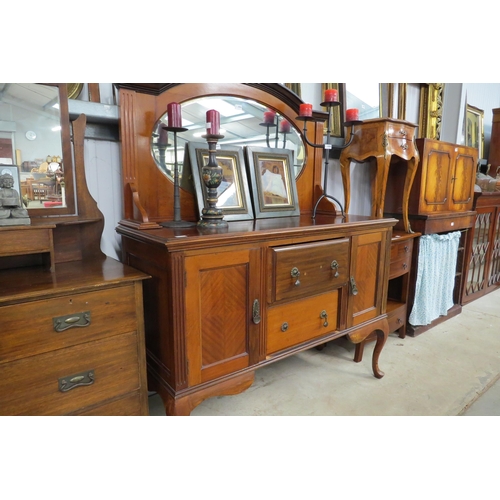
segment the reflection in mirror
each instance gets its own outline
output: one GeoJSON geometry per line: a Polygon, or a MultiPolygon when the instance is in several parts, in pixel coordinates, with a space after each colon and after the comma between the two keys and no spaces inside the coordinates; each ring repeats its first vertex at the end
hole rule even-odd
{"type": "Polygon", "coordinates": [[[25,206],[30,209],[65,207],[65,188],[63,172],[64,159],[61,136],[61,129],[59,87],[48,85],[25,83],[0,83],[0,164],[15,165],[19,167],[21,182],[21,193],[25,206]]]}
{"type": "Polygon", "coordinates": [[[346,83],[346,109],[353,108],[357,108],[359,111],[359,119],[363,120],[381,117],[380,100],[380,84],[376,83],[346,83]]]}
{"type": "MultiPolygon", "coordinates": [[[[265,118],[271,118],[270,114],[264,114],[270,111],[266,106],[252,100],[230,96],[217,96],[203,97],[181,103],[182,121],[182,127],[189,129],[177,134],[177,157],[179,169],[179,180],[183,188],[194,191],[192,179],[182,179],[185,145],[189,142],[199,142],[205,140],[201,137],[206,134],[206,112],[212,108],[220,112],[220,134],[225,137],[218,142],[218,147],[222,148],[226,145],[239,146],[254,146],[286,149],[292,151],[295,177],[299,175],[304,164],[305,148],[298,131],[287,121],[285,117],[277,113],[273,117],[275,126],[265,126],[265,118]],[[281,131],[288,129],[286,123],[290,129],[285,133],[281,131]]],[[[162,127],[168,124],[166,112],[155,125],[151,140],[151,149],[153,157],[158,167],[173,181],[174,158],[173,139],[172,132],[168,136],[162,127]]]]}

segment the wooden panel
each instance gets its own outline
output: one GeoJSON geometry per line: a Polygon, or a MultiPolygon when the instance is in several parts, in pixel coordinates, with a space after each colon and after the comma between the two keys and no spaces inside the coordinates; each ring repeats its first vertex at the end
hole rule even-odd
{"type": "Polygon", "coordinates": [[[133,286],[126,286],[94,292],[75,294],[71,294],[61,297],[7,306],[0,308],[0,313],[2,317],[2,334],[0,338],[0,363],[13,360],[25,356],[34,355],[69,346],[118,334],[136,330],[137,324],[135,302],[135,292],[133,286]],[[90,310],[90,323],[86,326],[73,327],[62,332],[54,331],[53,319],[65,315],[75,315],[90,310]]]}
{"type": "Polygon", "coordinates": [[[351,297],[350,315],[352,319],[352,325],[355,326],[374,318],[380,314],[381,300],[383,262],[380,261],[386,257],[382,254],[382,233],[372,233],[353,237],[353,252],[351,274],[355,281],[358,293],[351,297]]]}
{"type": "Polygon", "coordinates": [[[451,202],[450,209],[460,211],[470,210],[473,204],[474,184],[476,169],[477,157],[468,154],[460,153],[457,156],[455,163],[455,169],[453,175],[453,180],[451,194],[451,202]]]}
{"type": "Polygon", "coordinates": [[[449,151],[443,151],[436,149],[431,149],[423,160],[426,165],[425,172],[422,173],[424,181],[423,195],[421,211],[424,212],[435,212],[448,210],[449,181],[450,171],[452,164],[452,159],[449,151]]]}
{"type": "Polygon", "coordinates": [[[63,415],[104,401],[109,398],[137,390],[140,386],[137,340],[137,336],[135,332],[100,341],[92,342],[31,357],[0,365],[0,415],[63,415]],[[59,378],[65,378],[91,370],[94,376],[94,384],[76,387],[66,392],[60,392],[58,382],[59,378]]]}
{"type": "Polygon", "coordinates": [[[256,260],[252,255],[261,255],[257,250],[246,250],[193,256],[185,258],[186,274],[186,287],[185,291],[187,355],[189,364],[188,383],[192,385],[219,377],[246,367],[250,364],[253,347],[251,336],[258,336],[259,327],[251,321],[252,301],[260,297],[260,281],[258,271],[259,265],[251,263],[256,260]]]}
{"type": "Polygon", "coordinates": [[[134,392],[125,397],[81,411],[76,412],[75,414],[81,416],[149,416],[147,401],[145,405],[142,402],[142,396],[140,392],[134,392]]]}
{"type": "Polygon", "coordinates": [[[339,289],[332,292],[273,307],[268,309],[267,336],[266,354],[271,354],[337,330],[339,323],[340,298],[339,289]],[[327,318],[321,318],[322,310],[326,312],[327,318]]]}
{"type": "Polygon", "coordinates": [[[270,283],[272,287],[270,291],[270,302],[307,296],[316,293],[321,293],[343,285],[348,281],[349,261],[349,242],[347,238],[324,242],[289,246],[270,249],[273,278],[270,283]],[[295,267],[301,275],[293,277],[291,272],[295,267]],[[331,265],[335,261],[339,264],[337,268],[332,269],[331,265]]]}

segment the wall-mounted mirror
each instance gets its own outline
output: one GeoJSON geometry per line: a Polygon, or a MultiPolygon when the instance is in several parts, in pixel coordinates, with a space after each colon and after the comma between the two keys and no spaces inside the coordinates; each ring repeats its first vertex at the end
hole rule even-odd
{"type": "MultiPolygon", "coordinates": [[[[185,145],[189,142],[199,143],[205,141],[202,137],[206,132],[206,112],[212,108],[220,112],[220,134],[225,137],[218,142],[218,147],[222,148],[226,145],[236,146],[253,146],[286,149],[292,151],[295,177],[299,176],[305,162],[305,148],[302,140],[297,130],[285,117],[277,113],[273,120],[273,126],[265,126],[265,113],[269,111],[267,107],[253,100],[231,96],[218,95],[198,98],[181,103],[182,121],[182,126],[189,130],[177,134],[177,159],[179,167],[179,177],[181,186],[188,190],[194,190],[193,183],[188,179],[182,179],[185,145]],[[289,131],[285,133],[281,131],[285,120],[289,125],[289,131]]],[[[167,137],[161,126],[168,124],[168,117],[166,112],[155,125],[151,139],[151,151],[158,168],[169,178],[173,181],[174,175],[174,146],[172,133],[167,137]],[[167,144],[165,148],[161,146],[167,144]]]]}
{"type": "Polygon", "coordinates": [[[21,180],[21,196],[31,216],[46,215],[64,215],[74,212],[72,155],[71,150],[67,92],[66,84],[0,83],[0,164],[15,165],[19,168],[21,180]]]}

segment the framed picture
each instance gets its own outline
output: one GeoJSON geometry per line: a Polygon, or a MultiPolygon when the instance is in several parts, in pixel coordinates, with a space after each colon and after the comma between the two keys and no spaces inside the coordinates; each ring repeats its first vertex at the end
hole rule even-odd
{"type": "MultiPolygon", "coordinates": [[[[225,220],[229,221],[254,219],[254,215],[244,161],[243,148],[239,146],[225,146],[216,152],[216,159],[218,164],[223,170],[223,180],[218,189],[218,198],[217,207],[223,210],[225,220]]],[[[201,168],[208,163],[209,153],[207,143],[187,142],[184,163],[183,177],[187,178],[191,177],[194,185],[200,216],[207,200],[207,189],[201,177],[201,168]]]]}
{"type": "Polygon", "coordinates": [[[293,162],[293,156],[291,150],[246,146],[247,164],[250,176],[255,214],[255,218],[268,218],[300,215],[295,179],[292,168],[293,162]]]}
{"type": "Polygon", "coordinates": [[[13,177],[14,181],[13,189],[15,189],[18,193],[21,198],[22,195],[20,181],[20,177],[19,170],[17,166],[10,165],[0,164],[0,175],[9,174],[13,177]]]}
{"type": "Polygon", "coordinates": [[[484,111],[468,104],[466,106],[466,126],[465,145],[478,149],[479,159],[483,158],[484,146],[484,111]]]}

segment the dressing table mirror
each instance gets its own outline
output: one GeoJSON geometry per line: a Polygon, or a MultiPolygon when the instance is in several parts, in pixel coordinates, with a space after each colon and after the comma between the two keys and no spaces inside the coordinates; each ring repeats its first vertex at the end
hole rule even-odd
{"type": "Polygon", "coordinates": [[[2,144],[0,163],[14,165],[19,168],[21,184],[21,195],[31,217],[42,217],[56,215],[63,216],[75,213],[74,171],[71,147],[67,84],[49,83],[0,83],[0,140],[2,144]]]}

